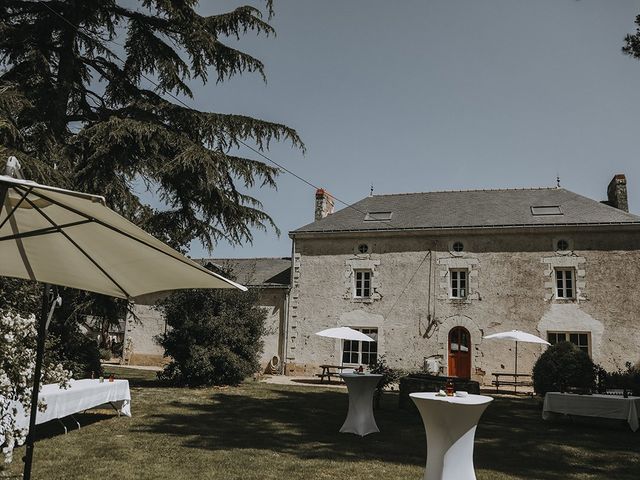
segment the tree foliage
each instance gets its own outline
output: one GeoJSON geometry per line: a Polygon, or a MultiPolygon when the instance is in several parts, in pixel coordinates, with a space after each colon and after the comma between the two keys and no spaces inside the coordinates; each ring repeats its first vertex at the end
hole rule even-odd
{"type": "Polygon", "coordinates": [[[159,338],[159,342],[172,361],[165,368],[160,377],[179,385],[193,386],[212,385],[235,385],[259,369],[259,355],[262,349],[262,338],[266,316],[265,310],[258,306],[258,291],[243,292],[228,290],[187,290],[175,293],[163,302],[161,307],[168,326],[167,332],[159,338]]]}
{"type": "MultiPolygon", "coordinates": [[[[247,34],[274,35],[274,31],[268,22],[273,13],[271,0],[266,0],[266,19],[260,9],[242,5],[232,11],[208,16],[198,14],[198,0],[87,1],[83,0],[5,0],[0,3],[0,165],[8,155],[17,155],[28,179],[105,196],[109,206],[178,250],[185,251],[192,241],[199,241],[210,250],[222,237],[236,244],[252,240],[251,228],[278,230],[258,199],[246,192],[254,186],[274,188],[278,169],[239,153],[244,142],[263,152],[274,141],[284,141],[299,149],[305,149],[296,131],[285,125],[241,115],[201,111],[190,107],[177,98],[192,98],[190,81],[221,82],[247,72],[265,77],[264,64],[257,58],[230,45],[247,34]],[[147,186],[166,205],[158,208],[143,202],[135,191],[147,186]]],[[[126,305],[98,297],[91,297],[65,290],[65,303],[73,306],[73,315],[89,314],[113,321],[113,314],[126,310],[126,305]]]]}
{"type": "MultiPolygon", "coordinates": [[[[191,97],[190,80],[221,82],[248,71],[265,77],[262,61],[229,45],[229,39],[237,40],[249,32],[270,36],[274,31],[258,8],[243,5],[230,12],[205,17],[197,12],[197,0],[141,0],[132,2],[68,0],[33,1],[5,0],[0,5],[0,157],[13,153],[20,158],[30,179],[104,195],[110,206],[176,248],[184,249],[195,239],[210,249],[221,237],[236,243],[252,240],[251,229],[275,226],[258,199],[245,192],[252,186],[275,187],[276,167],[236,154],[243,141],[252,142],[259,151],[268,148],[271,141],[287,141],[297,148],[304,148],[296,131],[286,126],[246,116],[200,111],[177,101],[176,95],[191,97]],[[142,182],[155,190],[168,207],[159,210],[141,202],[133,188],[142,182]]],[[[270,1],[266,4],[270,16],[272,12],[270,1]]]]}
{"type": "Polygon", "coordinates": [[[640,15],[638,15],[635,20],[637,27],[635,34],[628,34],[625,38],[625,44],[622,49],[624,53],[633,57],[640,60],[640,15]]]}

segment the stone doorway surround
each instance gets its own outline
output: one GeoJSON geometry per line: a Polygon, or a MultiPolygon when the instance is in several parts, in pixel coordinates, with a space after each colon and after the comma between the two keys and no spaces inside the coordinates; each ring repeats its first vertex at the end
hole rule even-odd
{"type": "Polygon", "coordinates": [[[483,332],[475,321],[468,316],[460,315],[454,315],[444,319],[438,326],[437,335],[438,353],[442,359],[442,364],[445,369],[445,375],[448,375],[448,336],[452,328],[457,327],[463,327],[469,332],[471,341],[471,379],[482,382],[483,376],[482,372],[486,369],[484,363],[480,347],[482,340],[483,332]]]}

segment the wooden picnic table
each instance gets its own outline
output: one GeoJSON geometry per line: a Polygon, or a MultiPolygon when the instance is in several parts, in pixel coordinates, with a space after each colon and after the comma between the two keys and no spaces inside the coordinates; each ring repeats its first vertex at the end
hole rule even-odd
{"type": "Polygon", "coordinates": [[[339,376],[340,372],[345,369],[353,370],[355,368],[351,366],[335,365],[330,365],[324,364],[319,366],[323,369],[321,374],[316,374],[316,376],[320,377],[320,383],[323,383],[325,377],[327,377],[329,383],[331,380],[331,376],[339,376]]]}
{"type": "Polygon", "coordinates": [[[514,386],[514,392],[516,391],[518,386],[532,386],[531,374],[520,373],[498,372],[493,372],[492,375],[496,378],[491,383],[496,386],[496,393],[498,393],[500,385],[505,385],[514,386]],[[507,379],[501,381],[500,377],[506,377],[507,379]]]}

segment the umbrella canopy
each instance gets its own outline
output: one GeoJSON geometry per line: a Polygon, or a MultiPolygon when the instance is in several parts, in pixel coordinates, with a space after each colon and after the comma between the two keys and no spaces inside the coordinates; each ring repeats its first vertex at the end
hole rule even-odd
{"type": "Polygon", "coordinates": [[[332,338],[357,341],[374,342],[375,340],[359,331],[353,329],[348,327],[338,327],[324,330],[316,333],[316,335],[332,338]]]}
{"type": "MultiPolygon", "coordinates": [[[[49,283],[132,300],[155,293],[188,288],[246,288],[195,263],[108,208],[103,197],[61,189],[7,176],[0,176],[0,275],[43,282],[45,286],[39,323],[29,428],[25,458],[24,480],[30,480],[34,446],[34,434],[42,363],[46,333],[49,283]]],[[[19,173],[19,162],[11,158],[6,171],[14,174],[19,173]]],[[[50,307],[49,319],[53,311],[55,304],[50,307]]]]}
{"type": "Polygon", "coordinates": [[[33,280],[100,293],[114,297],[131,299],[157,292],[186,288],[235,288],[246,290],[243,286],[210,271],[171,248],[107,207],[103,197],[76,192],[0,175],[0,199],[6,193],[0,213],[0,275],[33,280]]]}
{"type": "MultiPolygon", "coordinates": [[[[482,338],[487,339],[494,339],[515,341],[514,375],[517,375],[518,371],[518,342],[533,343],[550,345],[549,342],[541,338],[531,334],[517,330],[512,330],[510,331],[502,332],[485,336],[482,338]]],[[[514,384],[514,392],[518,387],[514,384]]]]}
{"type": "Polygon", "coordinates": [[[502,332],[489,335],[482,337],[485,339],[501,339],[510,340],[518,342],[532,343],[536,343],[550,345],[548,341],[536,336],[522,331],[516,330],[512,330],[510,331],[502,332]]]}

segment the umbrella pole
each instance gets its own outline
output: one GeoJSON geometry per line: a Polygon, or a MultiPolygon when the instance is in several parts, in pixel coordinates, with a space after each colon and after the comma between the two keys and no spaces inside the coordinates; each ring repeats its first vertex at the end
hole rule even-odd
{"type": "Polygon", "coordinates": [[[515,369],[514,374],[515,372],[514,379],[514,393],[518,392],[517,391],[517,374],[518,354],[518,343],[516,340],[515,347],[515,369]]]}
{"type": "Polygon", "coordinates": [[[44,288],[41,307],[41,312],[37,332],[37,345],[36,356],[30,414],[29,429],[26,441],[26,452],[24,460],[24,467],[23,480],[30,480],[31,475],[35,437],[36,418],[38,409],[38,399],[43,361],[46,335],[47,313],[50,288],[50,284],[44,284],[44,288]]]}

